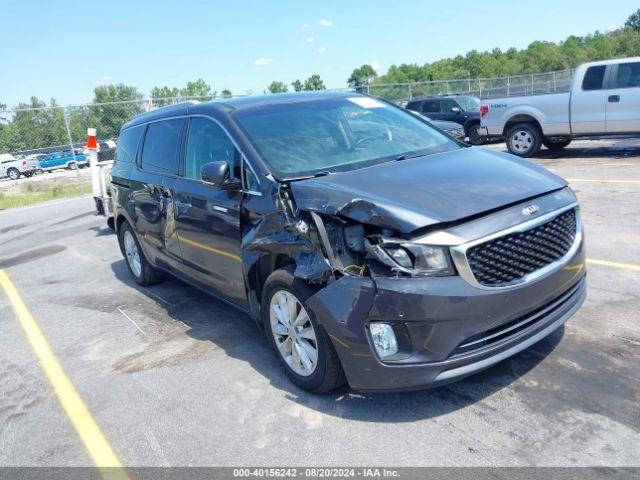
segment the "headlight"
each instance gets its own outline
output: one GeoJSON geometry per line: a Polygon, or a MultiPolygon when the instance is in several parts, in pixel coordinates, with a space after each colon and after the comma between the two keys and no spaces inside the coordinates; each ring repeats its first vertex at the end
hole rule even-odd
{"type": "Polygon", "coordinates": [[[425,245],[413,243],[407,243],[383,242],[378,244],[370,246],[369,250],[377,260],[390,267],[394,270],[414,275],[431,276],[442,276],[453,275],[454,271],[450,261],[449,255],[446,247],[425,245]]]}

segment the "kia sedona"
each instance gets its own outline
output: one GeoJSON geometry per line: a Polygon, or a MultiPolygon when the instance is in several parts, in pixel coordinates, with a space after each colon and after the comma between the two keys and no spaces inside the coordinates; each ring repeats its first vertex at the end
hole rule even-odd
{"type": "Polygon", "coordinates": [[[128,267],[138,285],[150,286],[170,274],[246,312],[256,322],[290,380],[299,387],[322,394],[347,383],[357,390],[381,391],[419,389],[455,381],[494,365],[543,339],[564,324],[583,303],[586,293],[585,257],[580,207],[567,182],[544,168],[516,156],[465,145],[403,109],[368,96],[349,93],[296,93],[238,98],[205,103],[186,103],[143,113],[121,127],[111,176],[117,238],[128,267]]]}

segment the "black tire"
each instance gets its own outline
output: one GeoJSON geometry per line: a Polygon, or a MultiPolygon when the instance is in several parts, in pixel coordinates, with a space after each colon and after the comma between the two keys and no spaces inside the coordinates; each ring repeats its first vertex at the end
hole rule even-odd
{"type": "Polygon", "coordinates": [[[71,162],[67,164],[67,165],[70,170],[74,170],[78,169],[78,167],[77,163],[73,162],[71,162]]]}
{"type": "Polygon", "coordinates": [[[470,125],[467,132],[467,136],[471,145],[477,146],[486,144],[489,138],[485,135],[480,135],[477,131],[481,124],[476,123],[471,125],[470,125]]]}
{"type": "Polygon", "coordinates": [[[125,262],[131,274],[137,283],[142,286],[148,286],[156,284],[163,280],[164,277],[163,272],[157,269],[150,264],[146,258],[134,231],[128,222],[124,220],[118,231],[118,239],[121,251],[125,259],[125,262]],[[130,232],[137,248],[139,255],[141,270],[138,275],[134,272],[125,252],[124,237],[126,232],[130,232]]]}
{"type": "Polygon", "coordinates": [[[506,137],[506,144],[510,153],[525,158],[533,157],[540,150],[542,139],[542,135],[537,125],[530,123],[519,123],[508,130],[506,137]],[[521,138],[526,140],[519,141],[521,138]],[[523,145],[520,147],[517,145],[523,145]]]}
{"type": "Polygon", "coordinates": [[[12,180],[17,180],[20,176],[20,172],[15,168],[9,168],[7,172],[7,176],[12,180]]]}
{"type": "Polygon", "coordinates": [[[555,141],[551,140],[552,137],[544,137],[542,140],[542,144],[551,151],[559,151],[566,147],[571,143],[572,139],[564,139],[559,141],[555,141]]]}
{"type": "Polygon", "coordinates": [[[32,172],[24,172],[23,175],[24,177],[29,178],[32,176],[32,172]]]}
{"type": "Polygon", "coordinates": [[[34,173],[35,176],[38,176],[43,174],[44,173],[42,169],[37,169],[34,173]]]}
{"type": "Polygon", "coordinates": [[[329,392],[341,386],[347,381],[336,351],[329,337],[312,312],[306,305],[306,300],[315,293],[309,285],[300,279],[294,277],[292,268],[284,268],[271,273],[263,286],[261,314],[265,333],[274,353],[290,381],[300,388],[315,393],[321,394],[329,392]],[[270,303],[274,294],[281,290],[288,291],[294,295],[306,310],[316,335],[316,346],[318,354],[318,359],[313,373],[308,376],[302,376],[297,373],[288,365],[279,351],[271,328],[270,315],[270,303]]]}

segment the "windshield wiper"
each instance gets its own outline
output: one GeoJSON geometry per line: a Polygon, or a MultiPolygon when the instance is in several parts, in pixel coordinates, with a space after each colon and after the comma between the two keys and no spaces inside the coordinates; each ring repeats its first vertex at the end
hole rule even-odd
{"type": "Polygon", "coordinates": [[[330,171],[322,171],[314,174],[296,177],[292,177],[283,179],[282,181],[297,181],[326,176],[327,176],[334,173],[330,171]]]}
{"type": "Polygon", "coordinates": [[[408,155],[404,155],[406,154],[396,156],[394,160],[396,161],[400,161],[410,159],[419,157],[427,155],[424,153],[419,153],[421,154],[408,155]]]}

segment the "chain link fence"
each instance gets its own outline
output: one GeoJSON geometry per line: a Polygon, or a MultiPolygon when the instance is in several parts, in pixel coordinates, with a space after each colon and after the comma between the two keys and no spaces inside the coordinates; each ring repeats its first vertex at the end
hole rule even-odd
{"type": "Polygon", "coordinates": [[[492,78],[470,79],[462,79],[422,82],[387,84],[371,84],[356,89],[361,92],[381,97],[403,104],[411,100],[432,96],[454,94],[464,94],[473,95],[481,99],[515,96],[522,96],[565,92],[569,91],[574,70],[568,69],[559,71],[525,75],[492,78]]]}

